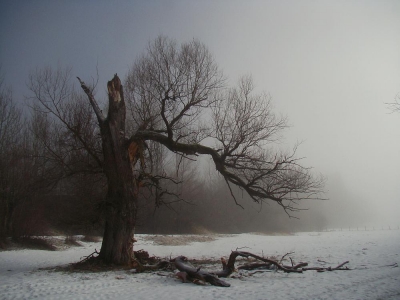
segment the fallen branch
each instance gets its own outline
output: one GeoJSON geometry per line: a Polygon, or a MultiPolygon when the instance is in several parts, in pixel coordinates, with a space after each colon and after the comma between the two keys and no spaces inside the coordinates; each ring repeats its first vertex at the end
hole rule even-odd
{"type": "Polygon", "coordinates": [[[288,252],[290,253],[285,253],[287,254],[283,255],[279,263],[280,264],[281,264],[285,257],[290,254],[293,254],[295,252],[288,252]]]}
{"type": "MultiPolygon", "coordinates": [[[[283,271],[287,273],[303,273],[303,271],[312,270],[319,272],[342,270],[352,270],[347,267],[342,267],[349,262],[349,261],[344,262],[333,268],[331,267],[312,267],[306,268],[309,263],[302,262],[295,265],[293,261],[290,257],[291,266],[287,266],[282,264],[284,257],[293,253],[287,253],[278,261],[260,256],[249,252],[241,251],[232,251],[227,262],[225,258],[221,258],[222,270],[208,272],[200,269],[201,267],[196,268],[188,262],[187,258],[183,256],[180,256],[170,261],[175,263],[175,267],[180,271],[174,275],[179,278],[184,282],[190,281],[197,284],[204,284],[207,282],[213,285],[218,286],[228,287],[231,285],[217,277],[229,277],[235,270],[235,264],[237,257],[252,258],[259,261],[246,264],[238,267],[237,269],[242,270],[270,269],[272,267],[276,267],[273,269],[283,271]]],[[[249,276],[263,271],[262,270],[247,274],[249,276]]]]}
{"type": "Polygon", "coordinates": [[[164,260],[160,261],[156,264],[148,265],[150,264],[141,264],[137,259],[133,259],[133,262],[132,267],[136,268],[137,272],[142,273],[140,272],[153,271],[164,269],[166,269],[170,266],[170,262],[164,260]]]}
{"type": "Polygon", "coordinates": [[[270,269],[272,265],[271,263],[253,263],[249,264],[246,264],[238,267],[237,269],[240,270],[246,270],[263,269],[270,269]]]}
{"type": "Polygon", "coordinates": [[[182,279],[183,283],[189,280],[195,283],[199,283],[199,281],[203,282],[207,282],[215,286],[228,287],[230,286],[230,284],[220,279],[214,274],[201,270],[201,268],[195,268],[188,262],[186,257],[180,256],[176,258],[175,257],[174,262],[176,267],[180,272],[177,273],[177,276],[182,279]]]}
{"type": "Polygon", "coordinates": [[[82,258],[81,259],[78,263],[80,263],[81,264],[86,262],[94,258],[98,258],[96,257],[100,254],[97,250],[96,248],[95,251],[87,256],[85,256],[82,258]]]}
{"type": "Polygon", "coordinates": [[[251,257],[264,262],[265,263],[270,264],[276,266],[276,268],[288,273],[292,272],[295,273],[302,273],[302,269],[291,267],[284,266],[276,261],[267,258],[261,257],[252,253],[248,252],[237,251],[233,251],[230,256],[227,266],[223,266],[223,271],[221,272],[213,272],[216,274],[220,277],[226,277],[230,275],[234,270],[234,264],[237,257],[238,256],[244,257],[246,258],[251,257]],[[228,272],[231,271],[230,273],[228,272]]]}
{"type": "Polygon", "coordinates": [[[316,270],[318,272],[332,271],[339,270],[352,270],[347,267],[343,268],[341,267],[350,262],[348,261],[346,261],[334,268],[328,267],[317,267],[303,268],[304,271],[311,270],[316,270]]]}
{"type": "Polygon", "coordinates": [[[300,263],[292,267],[295,269],[300,268],[304,268],[302,267],[308,266],[308,263],[300,263]]]}

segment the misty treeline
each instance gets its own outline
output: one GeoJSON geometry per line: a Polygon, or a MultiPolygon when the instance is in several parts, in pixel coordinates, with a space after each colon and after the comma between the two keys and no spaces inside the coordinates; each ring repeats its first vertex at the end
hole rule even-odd
{"type": "MultiPolygon", "coordinates": [[[[75,137],[63,129],[64,124],[59,124],[30,98],[24,102],[18,101],[12,97],[12,90],[1,82],[0,99],[0,202],[1,238],[49,234],[80,234],[101,235],[104,220],[103,216],[104,194],[106,190],[106,180],[101,170],[86,151],[83,151],[75,137]],[[88,165],[94,167],[90,172],[86,169],[88,165]],[[17,104],[25,103],[23,107],[17,104]]],[[[169,183],[169,189],[181,197],[164,195],[162,202],[153,201],[154,195],[145,192],[141,194],[138,216],[137,233],[197,233],[218,232],[288,232],[293,230],[324,228],[323,220],[311,226],[307,220],[297,220],[295,227],[288,225],[286,213],[278,206],[263,203],[264,208],[259,204],[251,203],[247,194],[238,189],[233,189],[236,199],[243,208],[234,204],[230,191],[223,179],[209,170],[210,166],[207,161],[194,161],[178,155],[168,154],[163,148],[152,145],[158,171],[166,173],[177,181],[169,183]]],[[[73,88],[71,69],[56,69],[46,68],[32,72],[29,78],[29,87],[34,90],[34,80],[45,76],[58,79],[47,87],[49,95],[61,80],[64,90],[61,96],[69,99],[67,108],[69,121],[78,127],[71,128],[85,135],[84,142],[90,144],[96,152],[101,152],[98,134],[86,101],[73,88]]]]}
{"type": "MultiPolygon", "coordinates": [[[[0,201],[1,237],[50,234],[54,233],[73,234],[101,234],[103,223],[102,208],[106,186],[104,174],[98,169],[80,174],[72,174],[91,163],[91,157],[83,151],[79,152],[79,147],[73,137],[66,133],[35,105],[18,106],[21,102],[13,98],[11,89],[4,86],[2,81],[0,93],[0,201]],[[68,153],[67,145],[78,150],[73,153],[68,153]]],[[[166,155],[162,147],[154,151],[158,153],[159,167],[177,179],[178,184],[171,184],[170,189],[181,195],[181,200],[171,196],[160,203],[150,200],[152,195],[143,194],[140,199],[142,203],[138,216],[137,232],[146,233],[205,233],[209,231],[216,232],[288,232],[293,230],[322,229],[325,224],[323,217],[313,216],[319,221],[311,226],[307,220],[296,220],[294,226],[289,226],[286,213],[279,207],[275,205],[264,204],[264,208],[260,205],[247,201],[248,195],[240,190],[235,190],[236,197],[243,208],[235,205],[229,190],[221,177],[209,172],[210,167],[206,161],[197,162],[175,155],[166,155]]],[[[77,94],[70,91],[64,95],[75,101],[71,105],[71,117],[80,118],[78,131],[85,130],[85,142],[90,143],[99,148],[95,127],[91,123],[91,115],[85,101],[77,94]]],[[[40,72],[59,75],[70,81],[71,69],[52,70],[48,68],[40,72]]]]}
{"type": "MultiPolygon", "coordinates": [[[[227,88],[225,79],[204,45],[196,41],[184,44],[180,48],[172,41],[160,36],[148,49],[148,53],[135,63],[122,84],[116,75],[108,84],[109,106],[96,101],[97,82],[93,80],[89,86],[79,79],[80,88],[71,68],[37,68],[20,81],[26,81],[30,92],[24,101],[13,98],[11,89],[1,82],[0,101],[0,237],[60,233],[72,234],[99,234],[114,205],[118,205],[118,198],[109,202],[113,188],[105,174],[104,146],[116,146],[105,141],[104,128],[115,119],[119,123],[121,147],[126,147],[132,168],[125,181],[133,177],[135,190],[140,192],[128,202],[135,206],[136,232],[177,233],[272,231],[291,231],[287,216],[304,207],[298,205],[297,200],[320,199],[324,181],[311,175],[308,168],[302,167],[295,155],[296,147],[287,153],[271,146],[279,140],[281,132],[286,126],[286,119],[273,113],[268,95],[256,93],[251,77],[241,77],[236,88],[227,88]],[[208,159],[199,159],[200,154],[209,155],[208,159]]],[[[296,223],[296,230],[309,229],[310,223],[306,220],[296,223]]],[[[323,227],[323,217],[315,226],[323,227]]]]}

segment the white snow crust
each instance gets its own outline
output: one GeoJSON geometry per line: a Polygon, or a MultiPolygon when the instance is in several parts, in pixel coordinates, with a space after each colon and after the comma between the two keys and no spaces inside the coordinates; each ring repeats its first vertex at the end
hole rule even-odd
{"type": "Polygon", "coordinates": [[[0,252],[0,299],[165,299],[328,299],[400,299],[400,267],[392,267],[400,264],[400,230],[389,230],[387,231],[346,231],[298,233],[294,235],[282,236],[273,236],[250,234],[228,235],[218,235],[213,242],[197,242],[182,246],[162,246],[148,240],[145,235],[136,235],[135,250],[143,249],[156,256],[169,258],[183,255],[195,259],[228,257],[231,251],[241,247],[248,247],[241,250],[265,256],[281,256],[289,252],[295,252],[289,256],[296,262],[308,262],[309,266],[330,266],[335,267],[346,260],[351,261],[347,266],[353,270],[326,272],[307,271],[301,274],[266,271],[239,278],[226,278],[232,287],[225,288],[208,285],[200,286],[189,283],[183,283],[171,276],[162,276],[152,273],[136,273],[132,271],[113,271],[92,273],[68,272],[56,272],[48,268],[72,263],[100,248],[100,243],[82,243],[84,247],[74,247],[61,251],[26,250],[4,251],[0,252]]]}

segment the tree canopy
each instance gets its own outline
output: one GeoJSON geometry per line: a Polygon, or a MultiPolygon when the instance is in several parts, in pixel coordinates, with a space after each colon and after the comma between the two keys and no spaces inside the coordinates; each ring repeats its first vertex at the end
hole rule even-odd
{"type": "Polygon", "coordinates": [[[156,206],[166,203],[165,198],[181,197],[171,186],[181,181],[166,170],[162,162],[166,155],[172,154],[178,157],[175,167],[179,169],[183,160],[195,160],[200,156],[208,156],[216,171],[227,185],[231,195],[239,206],[234,190],[239,188],[257,203],[272,201],[281,206],[288,214],[299,209],[298,201],[305,199],[321,199],[324,179],[313,175],[310,168],[302,166],[296,155],[297,145],[289,152],[278,151],[275,147],[287,125],[287,120],[273,111],[269,94],[256,92],[251,76],[245,76],[239,79],[237,86],[228,88],[226,78],[205,45],[196,40],[180,44],[164,36],[160,36],[148,45],[146,52],[138,58],[122,82],[117,74],[107,83],[108,107],[102,108],[95,96],[95,85],[88,85],[78,77],[83,93],[75,88],[71,69],[38,68],[30,74],[28,84],[31,91],[31,106],[33,114],[30,130],[39,146],[36,157],[40,158],[41,171],[48,185],[67,191],[71,186],[71,179],[78,177],[80,182],[85,182],[89,178],[99,185],[89,185],[102,192],[105,227],[100,258],[107,262],[125,264],[132,260],[133,237],[143,194],[155,199],[156,206]]]}

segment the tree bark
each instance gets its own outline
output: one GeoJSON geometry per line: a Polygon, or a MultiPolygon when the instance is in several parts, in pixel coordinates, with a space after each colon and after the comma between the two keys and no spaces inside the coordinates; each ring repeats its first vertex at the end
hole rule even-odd
{"type": "Polygon", "coordinates": [[[91,92],[84,83],[80,81],[83,89],[87,95],[97,117],[100,127],[104,160],[103,163],[103,169],[107,178],[108,190],[105,201],[105,226],[102,244],[99,256],[104,262],[122,265],[126,265],[131,263],[133,258],[133,240],[136,221],[138,192],[137,182],[133,174],[128,152],[128,144],[125,137],[125,125],[126,111],[122,86],[119,78],[116,74],[113,79],[107,83],[109,102],[108,118],[105,118],[96,103],[91,92]]]}

